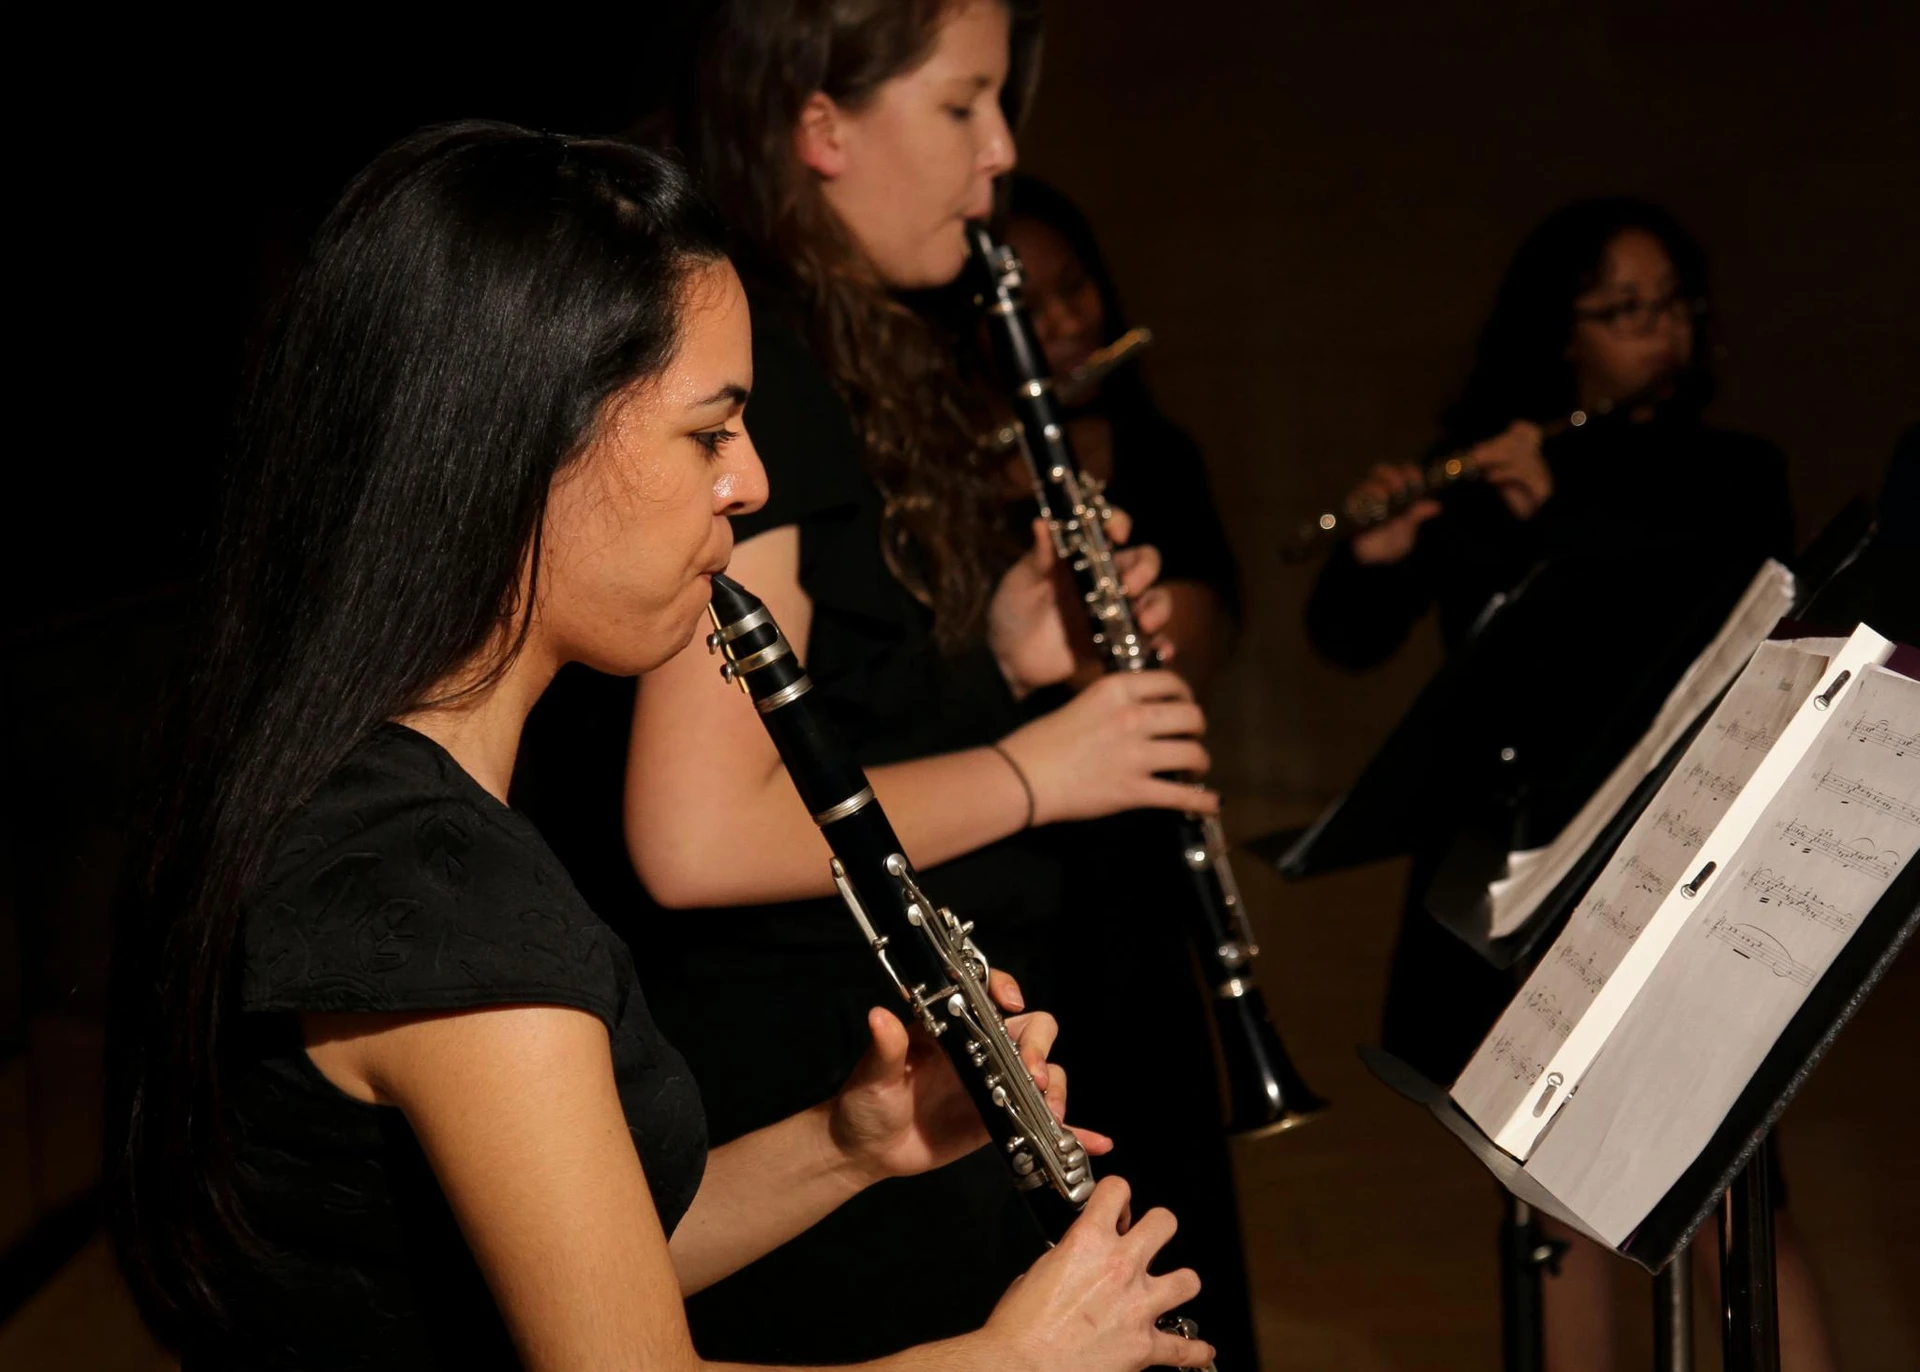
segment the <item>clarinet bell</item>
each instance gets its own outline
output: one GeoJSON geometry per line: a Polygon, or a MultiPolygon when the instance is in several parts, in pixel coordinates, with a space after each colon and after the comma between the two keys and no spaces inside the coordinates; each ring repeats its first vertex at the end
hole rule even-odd
{"type": "Polygon", "coordinates": [[[1228,1133],[1252,1140],[1283,1132],[1309,1121],[1328,1105],[1303,1082],[1272,1025],[1256,987],[1242,982],[1229,984],[1217,993],[1214,1002],[1228,1085],[1228,1133]]]}

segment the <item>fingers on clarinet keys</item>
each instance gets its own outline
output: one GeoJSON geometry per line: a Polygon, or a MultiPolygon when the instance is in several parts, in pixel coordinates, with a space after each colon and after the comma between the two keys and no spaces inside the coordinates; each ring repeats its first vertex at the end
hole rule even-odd
{"type": "Polygon", "coordinates": [[[1100,817],[1144,806],[1210,814],[1218,809],[1218,796],[1167,776],[1170,772],[1204,776],[1211,762],[1198,737],[1206,723],[1185,682],[1169,671],[1106,674],[1057,709],[1008,735],[1001,745],[1032,787],[1034,824],[1100,817]]]}
{"type": "Polygon", "coordinates": [[[1110,1176],[1097,1183],[1085,1209],[1056,1248],[1041,1257],[1004,1297],[989,1320],[987,1334],[1000,1340],[1014,1359],[1006,1365],[1042,1368],[1109,1369],[1132,1372],[1154,1366],[1206,1367],[1213,1351],[1201,1340],[1184,1338],[1163,1322],[1199,1291],[1200,1280],[1189,1268],[1157,1277],[1148,1268],[1177,1229],[1173,1218],[1166,1210],[1154,1209],[1129,1226],[1126,1221],[1131,1189],[1123,1179],[1110,1176]]]}

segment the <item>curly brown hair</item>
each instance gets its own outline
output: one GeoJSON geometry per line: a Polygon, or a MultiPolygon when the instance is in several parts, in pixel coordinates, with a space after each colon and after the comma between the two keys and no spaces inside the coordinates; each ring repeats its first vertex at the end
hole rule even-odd
{"type": "MultiPolygon", "coordinates": [[[[865,467],[884,499],[883,550],[897,578],[934,611],[936,637],[947,651],[968,643],[978,634],[994,582],[1011,556],[997,465],[983,454],[981,436],[994,427],[979,395],[961,376],[954,337],[888,289],[796,156],[792,137],[807,98],[819,91],[843,107],[859,109],[885,82],[927,60],[946,12],[964,0],[725,0],[712,17],[689,106],[680,118],[682,143],[735,235],[735,258],[744,273],[796,297],[810,343],[847,404],[863,444],[865,467]]],[[[1017,108],[1031,87],[1038,52],[1038,6],[1002,0],[1014,12],[1014,41],[1008,99],[1017,108]]]]}

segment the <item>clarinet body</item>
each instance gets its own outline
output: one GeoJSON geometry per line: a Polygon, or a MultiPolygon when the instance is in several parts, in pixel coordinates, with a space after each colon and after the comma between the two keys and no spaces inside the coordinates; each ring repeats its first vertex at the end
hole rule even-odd
{"type": "MultiPolygon", "coordinates": [[[[1113,548],[1104,525],[1109,514],[1099,482],[1080,471],[1066,434],[1065,419],[1045,359],[1023,304],[1021,266],[1009,249],[995,242],[984,224],[968,224],[971,283],[987,315],[987,327],[999,368],[1014,385],[1015,429],[1029,466],[1041,515],[1051,531],[1057,555],[1068,564],[1087,610],[1094,644],[1107,671],[1140,671],[1159,665],[1159,658],[1137,626],[1133,608],[1113,563],[1113,548]]],[[[1224,831],[1216,816],[1168,815],[1167,844],[1189,876],[1193,899],[1186,902],[1189,933],[1209,983],[1228,1082],[1229,1132],[1255,1137],[1294,1127],[1325,1107],[1296,1072],[1267,1011],[1252,968],[1259,951],[1230,865],[1224,831]]]]}
{"type": "MultiPolygon", "coordinates": [[[[1091,1165],[1082,1143],[1054,1115],[1029,1073],[988,991],[988,964],[971,935],[974,928],[928,898],[858,763],[810,695],[812,682],[763,603],[725,575],[715,575],[712,586],[708,648],[723,655],[722,675],[752,699],[802,800],[831,848],[833,882],[884,972],[919,1024],[947,1054],[1017,1187],[1051,1245],[1063,1236],[1095,1188],[1091,1165]]],[[[1199,1335],[1194,1322],[1169,1315],[1160,1326],[1190,1339],[1199,1335]]]]}

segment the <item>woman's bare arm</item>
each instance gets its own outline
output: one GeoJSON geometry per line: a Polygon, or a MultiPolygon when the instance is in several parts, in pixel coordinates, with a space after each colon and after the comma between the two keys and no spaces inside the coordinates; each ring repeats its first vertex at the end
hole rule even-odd
{"type": "MultiPolygon", "coordinates": [[[[717,664],[698,639],[639,686],[629,758],[625,820],[630,856],[653,897],[669,907],[757,904],[831,893],[828,849],[800,801],[755,710],[719,677],[717,664]]],[[[1089,818],[1144,806],[1211,811],[1218,797],[1160,777],[1173,773],[1204,775],[1209,759],[1197,740],[1205,721],[1185,683],[1172,673],[1157,671],[1112,675],[1000,741],[1005,754],[983,747],[874,768],[868,777],[914,864],[928,868],[1014,833],[1027,823],[1089,818]]],[[[764,601],[804,662],[813,608],[799,582],[799,530],[785,526],[759,535],[736,548],[731,573],[764,601]]],[[[1149,556],[1138,563],[1143,580],[1158,566],[1149,556]]]]}
{"type": "MultiPolygon", "coordinates": [[[[600,1372],[604,1369],[710,1372],[739,1365],[706,1363],[695,1353],[683,1312],[681,1283],[617,1094],[607,1033],[600,1021],[580,1010],[550,1005],[515,1005],[431,1015],[311,1015],[304,1022],[308,1052],[328,1080],[355,1099],[399,1107],[414,1132],[487,1281],[525,1366],[535,1372],[600,1372]]],[[[1058,1248],[1041,1258],[977,1332],[860,1365],[874,1372],[994,1372],[1010,1366],[1041,1365],[1132,1372],[1150,1365],[1203,1366],[1210,1350],[1154,1331],[1153,1320],[1199,1288],[1191,1271],[1153,1277],[1147,1266],[1174,1227],[1164,1211],[1151,1212],[1123,1234],[1127,1189],[1110,1177],[1058,1248]]],[[[733,1160],[763,1166],[764,1181],[732,1165],[721,1168],[777,1210],[788,1204],[779,1184],[798,1180],[806,1209],[841,1189],[803,1137],[815,1123],[763,1131],[756,1145],[733,1160]]],[[[1030,1021],[1048,1043],[1055,1025],[1036,1015],[1030,1021]]],[[[858,1290],[849,1290],[849,1315],[857,1310],[858,1290]]]]}
{"type": "MultiPolygon", "coordinates": [[[[323,1071],[349,1094],[400,1107],[413,1129],[488,1282],[525,1365],[536,1372],[623,1368],[684,1372],[720,1367],[697,1357],[684,1317],[681,1284],[616,1092],[607,1030],[594,1016],[562,1006],[523,1005],[427,1016],[332,1015],[308,1017],[309,1050],[323,1071]]],[[[801,1138],[815,1126],[804,1117],[766,1132],[757,1159],[779,1183],[797,1183],[802,1206],[848,1193],[801,1138]]],[[[914,1349],[871,1367],[930,1372],[992,1367],[981,1335],[914,1349]]],[[[794,1203],[776,1187],[761,1193],[776,1209],[794,1203]]]]}
{"type": "MultiPolygon", "coordinates": [[[[635,866],[655,898],[673,907],[760,903],[832,893],[828,849],[793,788],[759,716],[736,690],[719,679],[718,664],[698,638],[688,649],[641,681],[633,727],[627,789],[627,835],[635,866]]],[[[1011,834],[1026,821],[1026,793],[1004,759],[982,748],[873,769],[868,776],[914,863],[928,867],[1011,834]]],[[[799,532],[789,525],[754,537],[736,547],[729,573],[764,601],[804,663],[813,608],[799,581],[799,532]]]]}

